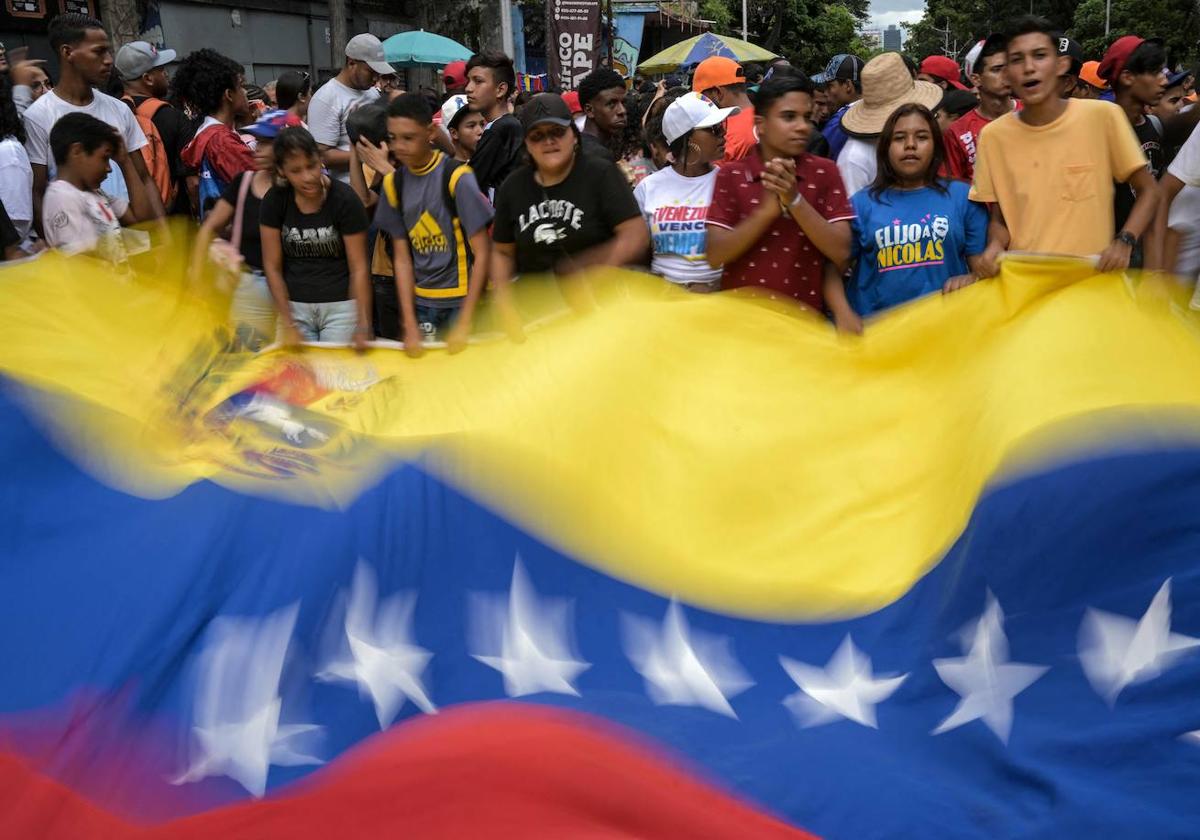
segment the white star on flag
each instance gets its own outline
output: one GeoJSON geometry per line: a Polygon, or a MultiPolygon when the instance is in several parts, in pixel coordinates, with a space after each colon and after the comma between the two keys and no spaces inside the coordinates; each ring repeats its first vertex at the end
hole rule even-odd
{"type": "Polygon", "coordinates": [[[193,716],[194,751],[188,769],[172,782],[179,785],[219,774],[233,778],[255,797],[264,795],[270,765],[291,766],[322,763],[321,759],[308,755],[297,742],[308,740],[322,729],[319,725],[283,725],[279,724],[282,704],[278,686],[299,605],[293,605],[260,619],[222,618],[214,620],[208,632],[209,638],[198,660],[199,681],[193,716]]]}
{"type": "Polygon", "coordinates": [[[1152,679],[1162,673],[1187,651],[1200,645],[1200,639],[1170,632],[1171,614],[1170,581],[1169,577],[1156,593],[1144,615],[1138,621],[1116,614],[1088,608],[1080,628],[1078,648],[1083,669],[1094,688],[1111,706],[1125,687],[1152,679]]]}
{"type": "Polygon", "coordinates": [[[1049,670],[1047,666],[1010,662],[1007,636],[1003,631],[1004,615],[997,601],[989,591],[986,606],[972,633],[965,634],[963,658],[934,660],[933,665],[942,681],[960,695],[961,699],[951,714],[932,732],[936,735],[946,732],[978,719],[983,721],[1003,743],[1007,742],[1011,730],[1013,713],[1013,699],[1049,670]]]}
{"type": "Polygon", "coordinates": [[[571,619],[570,603],[561,599],[540,600],[529,581],[518,556],[515,562],[507,609],[494,598],[485,598],[477,602],[474,609],[473,636],[474,658],[503,674],[506,694],[511,697],[547,692],[580,696],[572,681],[591,665],[575,658],[570,637],[571,619]],[[497,654],[496,638],[500,640],[497,654]]]}
{"type": "Polygon", "coordinates": [[[381,729],[386,729],[408,699],[424,713],[437,713],[423,683],[422,675],[432,656],[429,651],[412,643],[410,630],[415,602],[414,594],[397,594],[378,604],[375,576],[367,565],[361,562],[356,569],[346,609],[344,632],[350,655],[330,664],[316,679],[327,681],[340,681],[358,685],[360,696],[371,698],[381,729]]]}
{"type": "Polygon", "coordinates": [[[848,633],[824,669],[781,656],[780,663],[800,690],[786,697],[783,704],[800,720],[803,727],[822,725],[844,717],[867,727],[877,728],[875,706],[891,696],[907,678],[907,674],[898,676],[875,678],[870,659],[856,648],[848,633]]]}
{"type": "Polygon", "coordinates": [[[630,615],[623,615],[623,639],[626,655],[645,680],[647,692],[653,702],[659,705],[696,705],[733,718],[738,717],[727,700],[754,684],[731,652],[728,638],[690,631],[682,607],[673,600],[668,608],[660,630],[656,622],[630,615]]]}

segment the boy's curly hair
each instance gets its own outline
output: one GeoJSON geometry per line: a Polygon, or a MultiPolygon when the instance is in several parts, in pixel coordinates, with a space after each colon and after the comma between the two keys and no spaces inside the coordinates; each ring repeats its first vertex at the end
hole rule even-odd
{"type": "Polygon", "coordinates": [[[203,48],[192,53],[182,60],[174,75],[172,84],[176,98],[204,116],[211,115],[219,109],[225,92],[238,87],[238,77],[244,77],[245,70],[241,64],[209,48],[203,48]]]}

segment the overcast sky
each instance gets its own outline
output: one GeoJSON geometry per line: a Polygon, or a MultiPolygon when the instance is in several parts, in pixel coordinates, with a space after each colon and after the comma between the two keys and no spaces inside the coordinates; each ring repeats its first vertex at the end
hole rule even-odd
{"type": "Polygon", "coordinates": [[[880,28],[885,28],[890,24],[899,24],[903,22],[913,23],[920,19],[924,8],[923,3],[912,0],[873,0],[870,7],[873,23],[880,28]]]}

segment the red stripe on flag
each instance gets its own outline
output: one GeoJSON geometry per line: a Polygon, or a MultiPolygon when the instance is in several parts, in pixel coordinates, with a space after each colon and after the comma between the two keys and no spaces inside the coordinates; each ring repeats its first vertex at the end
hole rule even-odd
{"type": "Polygon", "coordinates": [[[79,838],[132,838],[254,840],[294,840],[396,836],[420,838],[681,838],[808,838],[807,834],[709,784],[628,731],[583,714],[527,704],[496,702],[459,707],[431,716],[416,718],[374,737],[300,783],[261,801],[250,801],[150,827],[126,824],[10,755],[0,755],[0,837],[79,838]]]}

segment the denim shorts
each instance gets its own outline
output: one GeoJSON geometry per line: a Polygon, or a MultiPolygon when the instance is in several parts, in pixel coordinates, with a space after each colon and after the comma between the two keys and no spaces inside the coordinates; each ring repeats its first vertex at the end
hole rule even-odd
{"type": "Polygon", "coordinates": [[[245,347],[256,352],[271,341],[276,332],[276,310],[265,275],[257,269],[244,269],[231,301],[231,316],[238,341],[245,347]]]}
{"type": "Polygon", "coordinates": [[[456,321],[462,307],[458,306],[450,308],[437,308],[424,305],[418,302],[415,306],[416,319],[421,333],[422,341],[427,342],[445,340],[446,334],[456,321]]]}
{"type": "Polygon", "coordinates": [[[317,303],[289,302],[292,318],[302,339],[306,341],[348,344],[352,341],[357,324],[357,306],[354,300],[317,303]]]}

